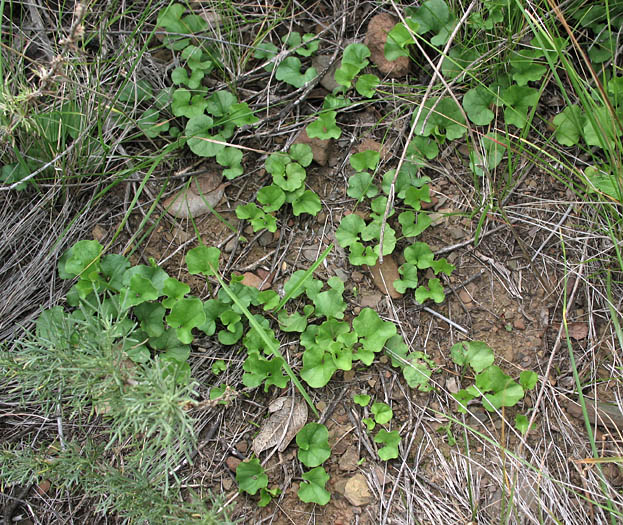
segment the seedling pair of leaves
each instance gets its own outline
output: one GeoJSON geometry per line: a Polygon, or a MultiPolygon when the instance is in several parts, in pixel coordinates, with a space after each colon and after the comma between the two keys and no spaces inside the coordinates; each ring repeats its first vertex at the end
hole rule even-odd
{"type": "MultiPolygon", "coordinates": [[[[347,46],[344,51],[341,62],[340,67],[335,71],[334,78],[337,84],[342,87],[339,90],[346,91],[351,88],[352,82],[369,63],[368,59],[371,53],[368,47],[364,44],[354,43],[347,46]]],[[[373,97],[380,82],[379,76],[371,74],[365,74],[358,77],[355,87],[356,91],[361,95],[367,98],[373,97]]]]}
{"type": "MultiPolygon", "coordinates": [[[[397,458],[398,456],[398,448],[401,438],[398,431],[389,431],[383,428],[375,435],[374,442],[385,445],[378,451],[379,458],[384,461],[397,458]]],[[[374,402],[370,409],[372,416],[361,420],[366,424],[367,432],[372,432],[377,425],[385,425],[389,423],[393,417],[393,412],[390,406],[382,402],[374,402]]],[[[354,402],[363,407],[367,407],[371,399],[369,395],[354,395],[354,402]]]]}
{"type": "MultiPolygon", "coordinates": [[[[486,343],[479,341],[467,341],[455,344],[451,349],[451,357],[454,362],[465,369],[469,366],[476,374],[474,384],[452,395],[458,401],[457,410],[462,413],[466,413],[466,406],[469,401],[481,397],[483,407],[490,412],[496,412],[502,408],[515,406],[524,396],[526,391],[535,387],[538,380],[538,375],[531,371],[524,371],[520,373],[519,382],[515,381],[494,364],[494,353],[486,343]]],[[[525,416],[518,419],[520,431],[525,432],[527,428],[525,416]]]]}
{"type": "Polygon", "coordinates": [[[285,203],[291,204],[294,216],[306,213],[315,216],[321,209],[320,199],[313,191],[305,189],[306,172],[305,168],[310,165],[313,158],[312,149],[305,144],[293,144],[287,153],[273,153],[265,160],[265,168],[272,175],[273,183],[260,189],[257,195],[257,199],[262,205],[261,209],[254,203],[238,206],[236,212],[237,218],[249,220],[255,232],[266,228],[271,232],[275,232],[277,228],[276,217],[272,214],[280,209],[285,203]]]}
{"type": "MultiPolygon", "coordinates": [[[[328,431],[325,425],[314,423],[308,423],[296,434],[296,442],[298,446],[298,458],[302,464],[311,469],[302,475],[303,481],[299,487],[298,496],[300,500],[306,503],[314,503],[325,506],[330,500],[330,493],[324,488],[330,477],[321,465],[330,457],[331,451],[328,441],[328,431]]],[[[265,506],[272,498],[278,494],[279,489],[267,490],[268,478],[258,459],[254,458],[239,464],[236,470],[236,477],[240,490],[252,495],[260,491],[260,506],[265,506]]]]}
{"type": "MultiPolygon", "coordinates": [[[[267,41],[262,41],[256,47],[254,53],[254,58],[270,62],[263,67],[266,71],[271,72],[274,70],[276,79],[284,82],[298,89],[314,79],[318,73],[314,67],[307,68],[303,74],[302,69],[303,66],[301,60],[295,56],[289,56],[282,60],[277,66],[275,70],[275,65],[273,61],[279,53],[278,47],[272,43],[267,41]]],[[[306,34],[302,36],[297,32],[293,32],[285,37],[285,43],[287,48],[293,50],[297,54],[304,57],[310,57],[317,49],[319,44],[314,34],[306,34]]]]}

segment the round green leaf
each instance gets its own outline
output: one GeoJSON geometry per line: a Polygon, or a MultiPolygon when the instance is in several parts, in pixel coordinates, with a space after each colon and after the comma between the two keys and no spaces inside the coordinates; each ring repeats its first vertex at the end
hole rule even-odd
{"type": "Polygon", "coordinates": [[[220,254],[220,250],[218,248],[205,246],[200,246],[190,250],[186,255],[186,262],[190,274],[202,274],[206,276],[213,276],[218,269],[218,266],[220,254]]]}
{"type": "Polygon", "coordinates": [[[330,456],[331,452],[328,442],[328,430],[326,426],[318,423],[308,423],[296,434],[296,441],[299,448],[298,453],[299,460],[306,466],[312,468],[320,465],[330,456]]]}

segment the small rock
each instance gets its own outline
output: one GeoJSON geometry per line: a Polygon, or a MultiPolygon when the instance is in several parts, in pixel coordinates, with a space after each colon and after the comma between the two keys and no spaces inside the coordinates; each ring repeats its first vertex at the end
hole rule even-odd
{"type": "Polygon", "coordinates": [[[270,287],[270,283],[267,282],[262,285],[263,279],[251,272],[245,272],[243,275],[242,284],[248,286],[253,287],[261,291],[268,289],[270,287]]]}
{"type": "Polygon", "coordinates": [[[319,224],[324,224],[326,220],[326,214],[324,211],[320,211],[316,217],[316,222],[319,224]]]}
{"type": "Polygon", "coordinates": [[[37,486],[36,484],[36,490],[39,494],[39,495],[43,496],[49,492],[51,486],[51,482],[47,479],[43,479],[37,486]]]}
{"type": "Polygon", "coordinates": [[[238,466],[241,462],[241,460],[233,456],[229,456],[226,460],[225,462],[228,468],[233,472],[235,472],[238,466]]]}
{"type": "Polygon", "coordinates": [[[259,242],[260,246],[265,247],[269,245],[273,242],[273,234],[269,231],[267,230],[262,233],[258,239],[258,244],[259,242]]]}
{"type": "Polygon", "coordinates": [[[334,271],[337,277],[339,277],[343,282],[347,282],[349,280],[349,276],[348,272],[340,268],[335,268],[334,271]]]}
{"type": "Polygon", "coordinates": [[[229,491],[232,487],[233,485],[233,481],[229,478],[227,477],[222,479],[222,484],[223,488],[225,491],[229,491]]]}
{"type": "Polygon", "coordinates": [[[320,401],[316,402],[316,409],[320,412],[324,411],[327,407],[327,405],[325,401],[323,400],[318,400],[320,401]]]}
{"type": "Polygon", "coordinates": [[[240,453],[244,455],[247,453],[249,446],[247,441],[246,440],[242,440],[236,444],[236,448],[240,453]]]}
{"type": "Polygon", "coordinates": [[[361,283],[364,277],[362,273],[356,270],[351,273],[351,279],[356,283],[361,283]]]}
{"type": "Polygon", "coordinates": [[[408,57],[400,57],[394,61],[388,61],[385,57],[384,50],[388,33],[396,26],[396,21],[390,14],[382,13],[373,17],[369,23],[365,41],[371,53],[371,61],[376,65],[380,72],[390,77],[397,78],[405,76],[408,72],[410,63],[408,57]]]}
{"type": "Polygon", "coordinates": [[[223,250],[227,253],[231,253],[235,248],[237,243],[237,239],[236,237],[232,237],[225,245],[223,250]]]}
{"type": "Polygon", "coordinates": [[[344,371],[343,374],[343,380],[346,382],[350,382],[354,380],[355,376],[356,375],[354,370],[350,370],[348,371],[344,371]]]}
{"type": "Polygon", "coordinates": [[[92,235],[94,239],[100,242],[105,238],[107,232],[106,231],[101,225],[97,224],[92,230],[92,235]]]}
{"type": "Polygon", "coordinates": [[[191,217],[197,217],[208,213],[218,205],[224,194],[224,190],[228,183],[220,183],[222,180],[222,176],[215,172],[210,172],[195,179],[188,188],[186,186],[163,202],[163,206],[168,213],[177,218],[183,219],[191,217]]]}
{"type": "Polygon", "coordinates": [[[446,380],[446,388],[450,393],[455,394],[460,390],[457,380],[455,377],[451,377],[446,380]]]}
{"type": "Polygon", "coordinates": [[[470,303],[472,302],[472,298],[468,292],[468,291],[463,288],[458,293],[459,297],[464,304],[470,303]]]}
{"type": "Polygon", "coordinates": [[[373,496],[367,484],[366,478],[360,472],[349,479],[344,487],[344,497],[354,506],[361,506],[369,504],[373,501],[373,496]]]}
{"type": "Polygon", "coordinates": [[[341,470],[346,471],[352,471],[356,469],[358,465],[359,457],[358,451],[356,445],[352,445],[346,449],[346,450],[340,457],[338,465],[341,470]]]}
{"type": "Polygon", "coordinates": [[[465,233],[463,229],[457,226],[448,226],[447,230],[451,237],[455,240],[460,240],[464,238],[466,234],[465,233]]]}
{"type": "Polygon", "coordinates": [[[321,166],[326,166],[328,161],[331,142],[331,139],[310,138],[307,133],[306,129],[302,129],[293,143],[307,144],[311,147],[313,155],[313,160],[321,166]]]}
{"type": "Polygon", "coordinates": [[[383,296],[379,293],[372,293],[363,295],[362,293],[360,303],[361,307],[368,307],[373,309],[377,307],[383,296]]]}
{"type": "Polygon", "coordinates": [[[398,266],[391,255],[385,255],[382,263],[377,262],[377,264],[368,268],[372,276],[374,282],[378,289],[382,292],[389,295],[395,299],[402,297],[402,294],[394,288],[393,283],[395,280],[400,279],[400,275],[398,272],[398,266]]]}
{"type": "Polygon", "coordinates": [[[514,329],[515,328],[519,330],[524,330],[525,328],[525,323],[522,317],[516,317],[513,322],[514,329]]]}
{"type": "MultiPolygon", "coordinates": [[[[330,92],[339,87],[339,85],[334,79],[335,72],[340,66],[340,60],[335,60],[334,62],[324,76],[320,79],[320,85],[330,92]]],[[[312,65],[318,73],[321,73],[329,64],[331,57],[327,55],[319,55],[312,58],[312,65]]]]}
{"type": "Polygon", "coordinates": [[[302,253],[303,257],[309,261],[315,261],[319,254],[318,251],[318,247],[310,247],[308,248],[303,248],[302,253]]]}

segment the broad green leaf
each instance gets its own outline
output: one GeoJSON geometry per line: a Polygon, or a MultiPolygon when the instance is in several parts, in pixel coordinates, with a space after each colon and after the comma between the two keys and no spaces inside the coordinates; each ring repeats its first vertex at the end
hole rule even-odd
{"type": "Polygon", "coordinates": [[[165,329],[164,322],[164,316],[166,312],[165,308],[160,304],[152,302],[144,302],[144,303],[137,305],[133,310],[134,315],[138,318],[141,323],[141,328],[146,332],[149,337],[158,337],[163,334],[165,329]]]}
{"type": "Polygon", "coordinates": [[[443,60],[441,69],[445,79],[452,80],[456,78],[469,68],[470,65],[481,57],[482,53],[481,54],[476,46],[472,47],[470,43],[470,47],[454,46],[450,49],[447,57],[443,60]]]}
{"type": "Polygon", "coordinates": [[[172,327],[176,329],[177,338],[184,344],[190,344],[193,340],[192,329],[205,323],[206,317],[201,300],[195,297],[190,298],[183,298],[177,301],[166,318],[167,323],[172,327]]]}
{"type": "Polygon", "coordinates": [[[407,359],[408,363],[403,368],[403,375],[410,388],[417,389],[424,392],[432,390],[432,386],[430,384],[430,378],[434,364],[432,360],[422,352],[412,352],[407,359]]]}
{"type": "Polygon", "coordinates": [[[426,101],[425,107],[420,114],[420,117],[415,125],[415,132],[417,135],[428,136],[432,135],[438,138],[450,140],[454,140],[460,138],[466,134],[466,124],[462,113],[459,107],[452,98],[448,97],[440,99],[434,97],[426,101]]]}
{"type": "Polygon", "coordinates": [[[410,288],[416,289],[418,285],[418,269],[416,265],[409,263],[405,263],[400,266],[398,270],[401,277],[400,279],[394,280],[393,284],[395,288],[399,293],[403,294],[410,288]]]}
{"type": "Polygon", "coordinates": [[[222,166],[228,168],[223,171],[223,175],[229,180],[236,178],[243,173],[243,169],[241,165],[242,157],[242,153],[239,148],[225,147],[216,154],[216,161],[222,166]]]}
{"type": "Polygon", "coordinates": [[[304,481],[305,482],[301,483],[297,494],[300,500],[306,503],[315,503],[321,505],[326,505],[330,500],[330,493],[324,488],[329,478],[329,476],[323,467],[317,467],[301,475],[304,481]]]}
{"type": "Polygon", "coordinates": [[[367,98],[372,98],[374,95],[379,84],[380,84],[380,80],[378,76],[371,74],[364,74],[359,77],[356,82],[355,87],[356,91],[361,95],[367,98]]]}
{"type": "Polygon", "coordinates": [[[240,490],[246,492],[251,495],[255,495],[260,488],[266,488],[268,484],[268,478],[257,457],[250,460],[241,462],[236,469],[236,480],[239,486],[240,490]]]}
{"type": "Polygon", "coordinates": [[[228,115],[230,107],[238,101],[229,91],[221,90],[213,93],[207,100],[207,112],[215,117],[222,117],[228,115]]]}
{"type": "Polygon", "coordinates": [[[527,123],[528,113],[529,108],[534,106],[538,103],[539,97],[539,91],[533,88],[525,86],[512,85],[502,90],[500,98],[505,107],[504,114],[505,122],[518,128],[523,129],[527,123]]]}
{"type": "Polygon", "coordinates": [[[340,246],[344,248],[351,246],[359,240],[366,226],[364,220],[358,215],[353,213],[343,217],[336,232],[336,238],[340,246]]]}
{"type": "Polygon", "coordinates": [[[305,73],[301,73],[301,62],[297,57],[289,56],[282,61],[277,68],[275,76],[279,80],[281,80],[293,86],[298,89],[316,77],[317,73],[314,67],[307,69],[305,73]]]}
{"type": "Polygon", "coordinates": [[[389,61],[394,61],[402,56],[409,57],[407,46],[414,44],[415,42],[413,35],[415,32],[417,35],[419,28],[419,24],[414,20],[407,18],[406,20],[408,27],[401,22],[396,24],[388,33],[386,42],[384,48],[384,56],[389,61]]]}
{"type": "Polygon", "coordinates": [[[373,175],[366,172],[359,172],[361,173],[356,173],[349,177],[347,195],[359,201],[365,197],[372,198],[378,194],[378,188],[373,183],[373,175]]]}
{"type": "Polygon", "coordinates": [[[257,352],[250,352],[243,364],[244,373],[242,379],[243,384],[250,388],[255,388],[264,382],[264,391],[267,392],[270,386],[274,385],[280,388],[284,388],[289,381],[288,377],[283,375],[282,371],[283,359],[274,355],[271,359],[264,358],[257,352]]]}
{"type": "Polygon", "coordinates": [[[452,346],[451,351],[451,356],[453,361],[460,366],[464,366],[469,365],[478,374],[494,363],[494,354],[490,347],[485,343],[481,341],[462,341],[452,346]]]}
{"type": "Polygon", "coordinates": [[[390,432],[384,429],[381,429],[374,438],[374,442],[384,444],[385,446],[379,449],[378,453],[381,460],[387,461],[398,457],[398,446],[401,439],[398,431],[392,431],[390,432]]]}
{"type": "Polygon", "coordinates": [[[510,61],[512,78],[516,81],[519,86],[524,86],[531,81],[539,81],[547,71],[546,66],[534,60],[541,57],[544,53],[539,49],[524,49],[512,54],[510,61]]]}
{"type": "Polygon", "coordinates": [[[190,90],[195,90],[199,88],[202,80],[205,75],[204,71],[200,69],[192,70],[189,77],[187,70],[183,67],[178,67],[172,72],[171,77],[172,80],[175,85],[183,85],[187,86],[190,90]]]}
{"type": "Polygon", "coordinates": [[[119,254],[107,254],[101,259],[101,263],[100,265],[102,274],[107,282],[108,286],[113,290],[118,292],[122,289],[125,272],[130,268],[130,264],[126,257],[119,254]]]}
{"type": "Polygon", "coordinates": [[[292,160],[299,163],[301,166],[306,167],[310,165],[313,159],[313,153],[311,147],[307,144],[294,144],[289,148],[288,153],[292,160]]]}
{"type": "Polygon", "coordinates": [[[279,209],[285,202],[286,197],[284,191],[278,186],[273,184],[259,189],[257,196],[257,200],[263,205],[263,208],[266,213],[270,213],[279,209]]]}
{"type": "Polygon", "coordinates": [[[330,353],[326,352],[319,346],[313,346],[307,348],[303,355],[303,367],[300,374],[302,379],[306,381],[308,385],[314,388],[321,388],[327,384],[337,369],[330,353]]]}
{"type": "Polygon", "coordinates": [[[340,67],[335,71],[334,78],[337,84],[342,86],[348,90],[350,88],[352,81],[361,69],[358,65],[346,63],[342,63],[340,67]]]}
{"type": "Polygon", "coordinates": [[[185,260],[190,274],[203,274],[205,277],[214,275],[218,268],[220,253],[220,249],[203,245],[192,249],[186,254],[185,260]]]}
{"type": "Polygon", "coordinates": [[[309,137],[312,138],[328,139],[332,138],[337,139],[341,136],[341,130],[336,123],[336,119],[337,111],[325,111],[320,113],[317,119],[307,126],[306,130],[309,137]]]}
{"type": "Polygon", "coordinates": [[[538,375],[532,371],[527,370],[520,373],[519,383],[525,391],[533,389],[536,385],[538,381],[538,375]]]}
{"type": "Polygon", "coordinates": [[[375,170],[378,164],[380,159],[380,155],[378,151],[371,150],[367,150],[351,155],[349,161],[351,165],[356,171],[361,172],[368,170],[375,170]]]}
{"type": "Polygon", "coordinates": [[[212,118],[206,115],[200,115],[189,119],[186,125],[185,130],[187,138],[187,143],[192,152],[199,156],[206,157],[214,157],[221,150],[225,148],[224,144],[217,142],[223,142],[223,138],[217,134],[213,136],[211,132],[213,128],[213,122],[212,118]]]}
{"type": "Polygon", "coordinates": [[[566,107],[562,112],[555,116],[552,122],[555,127],[554,136],[560,144],[567,146],[573,146],[577,144],[582,132],[586,119],[582,110],[578,105],[571,105],[566,107]]]}
{"type": "Polygon", "coordinates": [[[358,394],[353,396],[353,399],[355,403],[363,407],[366,407],[369,403],[371,399],[371,396],[364,394],[358,394]]]}
{"type": "Polygon", "coordinates": [[[100,243],[95,240],[82,240],[75,243],[63,256],[59,262],[59,276],[63,279],[69,279],[79,275],[81,279],[94,281],[96,279],[100,269],[100,255],[103,249],[100,243]]]}
{"type": "Polygon", "coordinates": [[[305,425],[296,435],[296,442],[299,448],[298,453],[298,459],[306,466],[310,468],[319,466],[330,457],[331,451],[328,441],[329,434],[326,425],[311,422],[305,425]]]}
{"type": "Polygon", "coordinates": [[[430,188],[428,185],[424,185],[419,188],[412,186],[408,188],[405,193],[404,202],[416,211],[419,211],[421,208],[421,202],[431,202],[430,193],[430,188]]]}
{"type": "Polygon", "coordinates": [[[137,125],[146,136],[150,138],[154,138],[169,130],[170,124],[168,120],[161,117],[159,111],[154,108],[149,108],[143,112],[137,121],[137,125]]]}
{"type": "Polygon", "coordinates": [[[293,213],[296,217],[303,213],[306,213],[315,217],[322,208],[321,201],[316,193],[310,190],[306,190],[292,202],[293,213]]]}
{"type": "Polygon", "coordinates": [[[529,421],[527,417],[525,415],[521,414],[517,414],[515,417],[515,426],[522,434],[526,434],[528,430],[529,421]]]}
{"type": "Polygon", "coordinates": [[[402,367],[406,364],[404,361],[408,352],[408,348],[403,339],[401,335],[398,334],[393,336],[386,342],[385,346],[385,350],[386,354],[390,357],[391,361],[391,365],[394,367],[402,367]]]}
{"type": "Polygon", "coordinates": [[[490,124],[494,118],[494,114],[490,107],[496,98],[490,90],[482,86],[476,86],[465,93],[462,103],[468,117],[474,124],[485,126],[490,124]]]}
{"type": "Polygon", "coordinates": [[[303,186],[303,184],[306,178],[306,170],[297,162],[291,162],[286,165],[284,173],[280,174],[273,174],[273,180],[276,185],[280,187],[286,192],[291,192],[303,186]]]}
{"type": "Polygon", "coordinates": [[[361,70],[369,64],[367,59],[371,53],[369,49],[366,45],[357,43],[353,43],[346,46],[343,55],[342,59],[342,63],[353,64],[359,66],[361,70]]]}
{"type": "Polygon", "coordinates": [[[407,211],[401,213],[398,218],[399,222],[402,227],[402,232],[405,237],[415,237],[419,235],[433,223],[427,213],[417,213],[417,224],[415,220],[416,217],[414,213],[415,212],[407,211]]]}
{"type": "MultiPolygon", "coordinates": [[[[376,353],[382,350],[387,340],[396,334],[396,327],[393,323],[382,320],[375,311],[369,308],[364,308],[360,313],[353,321],[353,328],[359,338],[359,342],[362,346],[363,350],[376,353]]],[[[368,366],[371,362],[363,362],[368,366]]]]}
{"type": "Polygon", "coordinates": [[[487,410],[492,412],[503,407],[511,407],[516,405],[519,400],[523,398],[524,394],[523,388],[511,378],[502,372],[499,367],[492,365],[476,376],[476,387],[485,392],[493,392],[487,393],[483,396],[483,407],[487,410]]]}
{"type": "Polygon", "coordinates": [[[337,277],[331,277],[328,283],[332,289],[317,294],[313,300],[316,311],[316,314],[330,318],[342,319],[344,314],[343,313],[347,306],[342,297],[342,295],[344,288],[344,283],[337,277]]]}
{"type": "Polygon", "coordinates": [[[393,417],[393,412],[390,406],[382,402],[374,402],[371,408],[371,412],[374,416],[376,423],[383,425],[389,422],[393,417]]]}
{"type": "Polygon", "coordinates": [[[307,320],[314,311],[314,307],[310,305],[305,305],[303,309],[303,314],[296,312],[290,315],[285,310],[281,310],[278,315],[278,320],[280,329],[285,332],[303,332],[307,326],[307,320]]]}
{"type": "Polygon", "coordinates": [[[378,258],[378,247],[374,248],[370,246],[364,246],[361,242],[356,242],[350,246],[349,257],[349,262],[356,266],[364,265],[373,266],[376,262],[378,258]]]}
{"type": "Polygon", "coordinates": [[[444,258],[432,261],[431,267],[436,275],[440,273],[444,273],[445,275],[450,276],[456,267],[450,263],[444,258]]]}
{"type": "Polygon", "coordinates": [[[445,298],[444,288],[441,284],[439,279],[435,278],[428,280],[428,289],[423,285],[418,287],[415,292],[415,298],[417,303],[422,304],[428,299],[432,299],[436,303],[441,303],[445,298]]]}
{"type": "Polygon", "coordinates": [[[418,33],[424,34],[430,31],[436,34],[430,40],[431,45],[439,47],[443,46],[448,40],[453,30],[456,23],[456,19],[450,10],[447,4],[444,0],[427,0],[418,8],[413,11],[411,15],[412,19],[419,24],[418,33]]]}
{"type": "Polygon", "coordinates": [[[405,249],[404,254],[405,260],[409,263],[416,265],[420,269],[425,269],[431,267],[433,261],[434,255],[427,243],[420,242],[416,242],[405,249]]]}

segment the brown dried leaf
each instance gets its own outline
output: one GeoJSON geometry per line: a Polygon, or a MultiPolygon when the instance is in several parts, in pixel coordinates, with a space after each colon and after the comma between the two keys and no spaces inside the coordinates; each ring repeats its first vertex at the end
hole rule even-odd
{"type": "Polygon", "coordinates": [[[583,322],[573,322],[568,324],[568,332],[570,337],[576,340],[581,340],[586,338],[588,334],[589,328],[587,323],[583,322]]]}
{"type": "Polygon", "coordinates": [[[293,399],[287,396],[282,396],[271,403],[269,407],[269,411],[271,415],[264,423],[260,431],[253,441],[252,447],[255,454],[258,455],[263,451],[277,445],[280,452],[284,451],[300,429],[304,426],[307,420],[308,412],[307,405],[304,400],[298,399],[293,399]],[[291,406],[294,400],[294,407],[291,406]]]}
{"type": "Polygon", "coordinates": [[[393,286],[393,282],[401,277],[398,272],[398,266],[391,255],[383,256],[383,262],[375,265],[369,268],[371,274],[374,282],[378,289],[382,292],[389,295],[395,299],[399,298],[403,295],[397,291],[393,286]]]}

